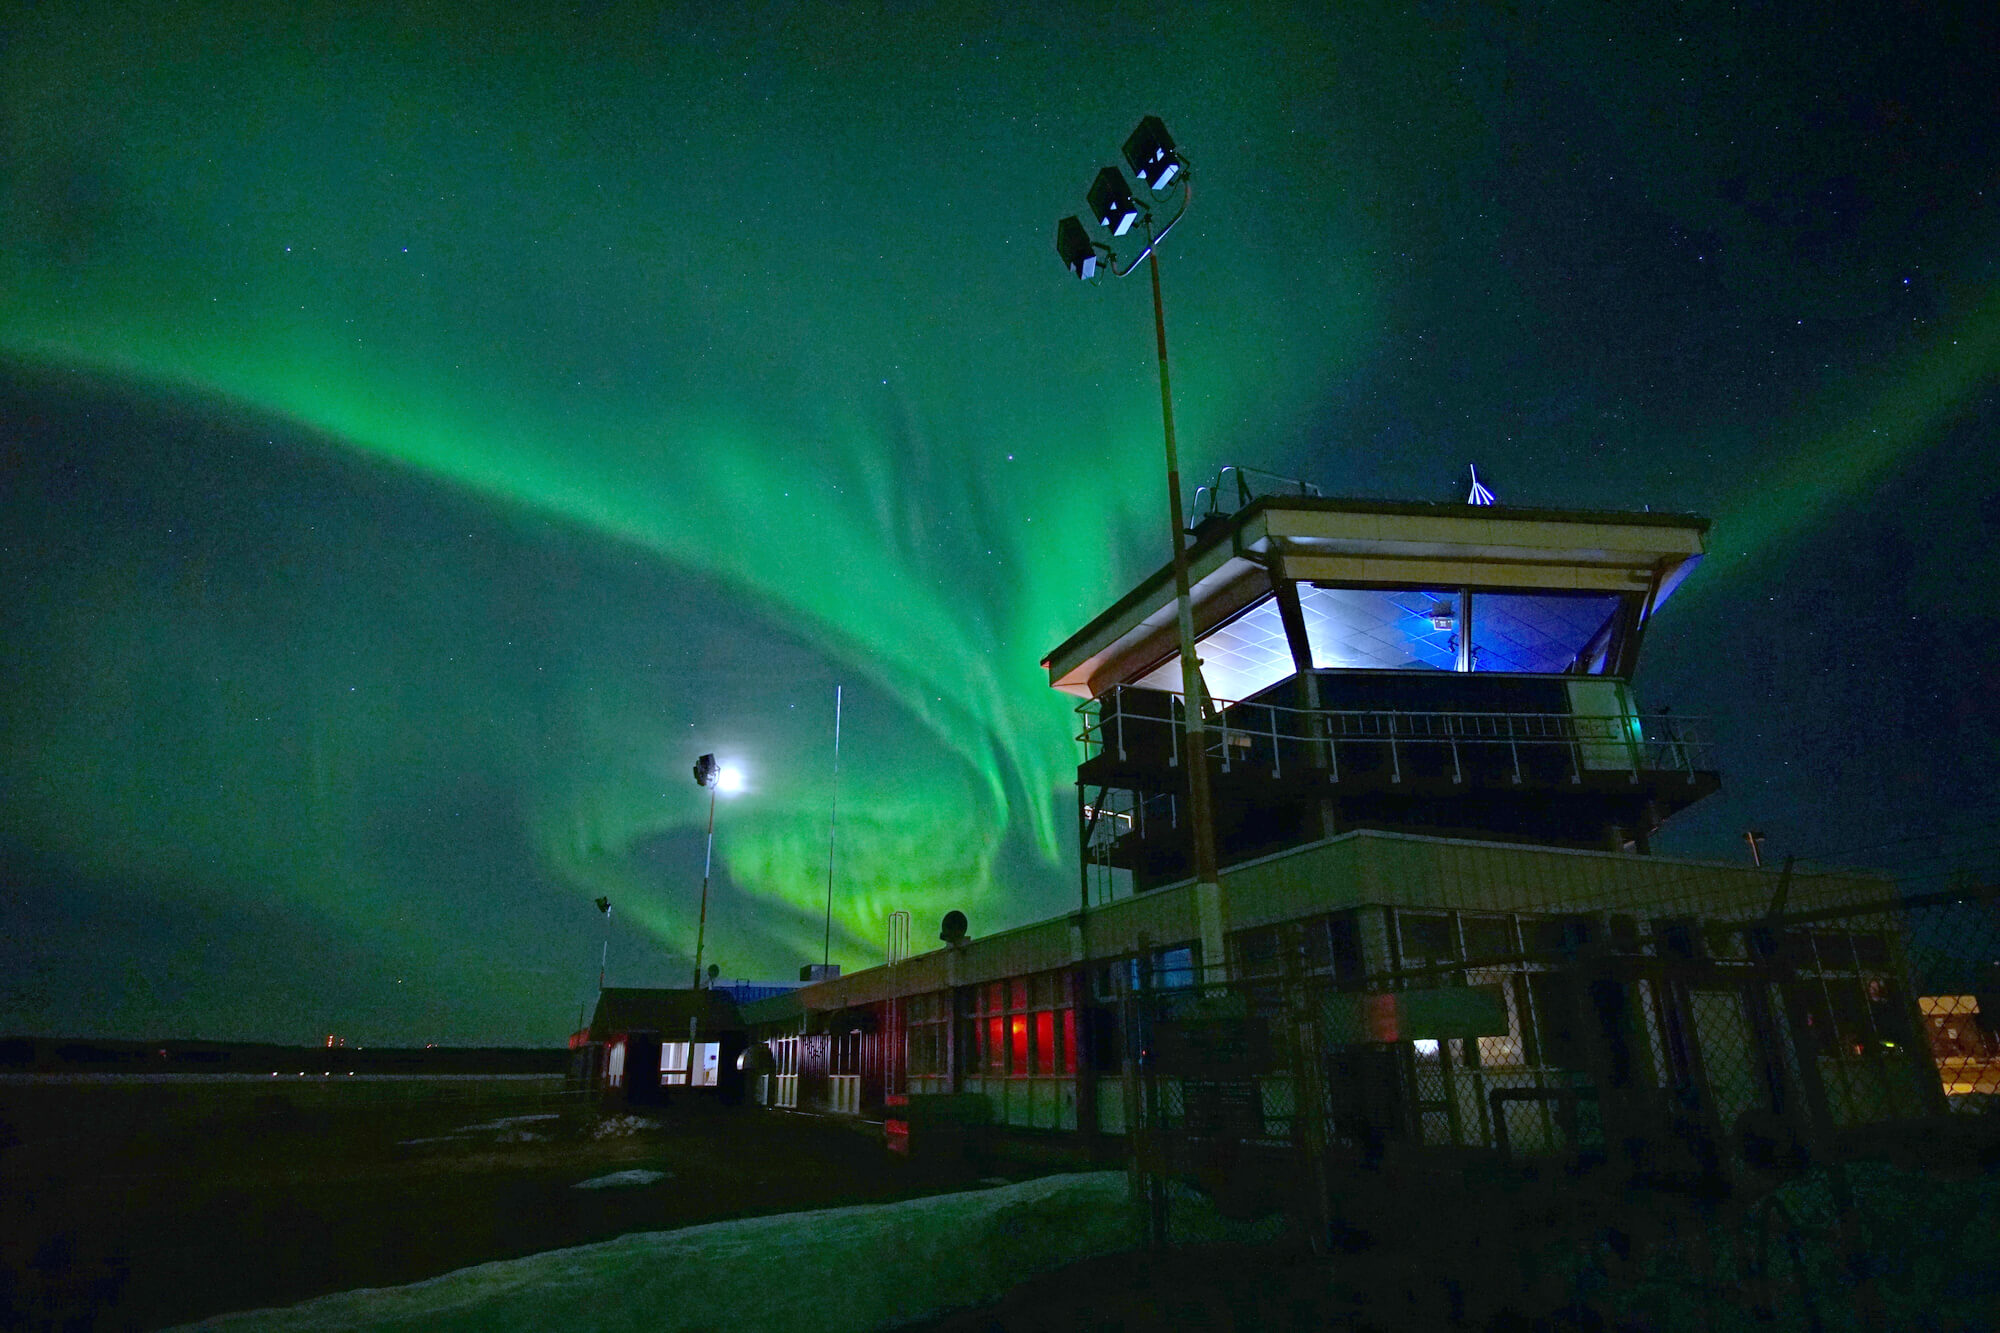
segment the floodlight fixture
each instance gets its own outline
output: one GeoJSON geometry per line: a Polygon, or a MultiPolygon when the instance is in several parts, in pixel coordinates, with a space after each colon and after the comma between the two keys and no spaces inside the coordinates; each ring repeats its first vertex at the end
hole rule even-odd
{"type": "Polygon", "coordinates": [[[700,756],[693,766],[693,776],[698,785],[707,788],[715,785],[723,769],[713,753],[700,756]]]}
{"type": "Polygon", "coordinates": [[[738,793],[744,789],[745,779],[741,770],[733,766],[722,766],[718,772],[715,782],[717,790],[724,793],[738,793]]]}
{"type": "Polygon", "coordinates": [[[1096,277],[1099,258],[1095,244],[1091,239],[1080,218],[1072,215],[1059,220],[1056,235],[1056,249],[1065,266],[1086,282],[1096,277]]]}
{"type": "Polygon", "coordinates": [[[1123,145],[1123,154],[1135,178],[1153,192],[1163,192],[1180,173],[1184,165],[1172,138],[1160,118],[1149,115],[1144,117],[1123,145]]]}
{"type": "Polygon", "coordinates": [[[1141,216],[1141,210],[1123,174],[1115,167],[1108,166],[1101,169],[1087,194],[1087,200],[1098,223],[1115,238],[1124,236],[1141,216]]]}

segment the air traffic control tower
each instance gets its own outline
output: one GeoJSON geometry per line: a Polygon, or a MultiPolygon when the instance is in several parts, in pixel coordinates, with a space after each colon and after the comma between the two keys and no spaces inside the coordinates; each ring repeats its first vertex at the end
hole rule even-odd
{"type": "MultiPolygon", "coordinates": [[[[1193,621],[1201,667],[1218,860],[1225,867],[1356,829],[1643,853],[1660,823],[1718,788],[1718,776],[1695,719],[1639,713],[1630,686],[1651,617],[1701,558],[1707,523],[1700,517],[1262,495],[1198,523],[1190,553],[1193,621]]],[[[1191,877],[1186,734],[1172,569],[1163,566],[1045,658],[1052,686],[1078,697],[1085,757],[1077,772],[1086,900],[1108,897],[1122,870],[1136,893],[1191,877]]]]}

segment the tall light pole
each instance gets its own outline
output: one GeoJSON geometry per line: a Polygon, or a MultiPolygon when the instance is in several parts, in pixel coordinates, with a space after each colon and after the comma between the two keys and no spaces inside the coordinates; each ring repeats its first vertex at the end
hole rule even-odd
{"type": "Polygon", "coordinates": [[[1173,206],[1173,213],[1160,225],[1153,207],[1141,203],[1117,167],[1102,168],[1086,196],[1098,225],[1116,241],[1138,227],[1145,242],[1140,252],[1122,265],[1114,246],[1094,240],[1079,218],[1070,215],[1057,223],[1056,248],[1065,265],[1082,280],[1095,281],[1102,270],[1122,279],[1144,259],[1151,277],[1164,433],[1172,563],[1177,603],[1178,648],[1182,675],[1193,866],[1204,970],[1219,969],[1225,961],[1225,914],[1216,858],[1205,718],[1207,699],[1195,650],[1189,569],[1157,249],[1191,204],[1191,171],[1158,116],[1146,116],[1122,146],[1128,166],[1157,207],[1173,206]]]}

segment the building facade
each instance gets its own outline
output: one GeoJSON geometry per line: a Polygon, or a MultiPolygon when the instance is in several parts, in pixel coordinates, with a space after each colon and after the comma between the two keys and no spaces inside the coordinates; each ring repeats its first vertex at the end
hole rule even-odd
{"type": "Polygon", "coordinates": [[[1162,568],[1049,654],[1051,685],[1079,699],[1078,907],[1066,915],[941,947],[745,1007],[751,1044],[770,1053],[747,1093],[771,1107],[881,1120],[893,1141],[927,1098],[978,1108],[978,1118],[1106,1153],[1158,1138],[1327,1151],[1566,1151],[1647,1137],[1727,1144],[1929,1112],[1938,1092],[1882,880],[1651,856],[1656,830],[1721,782],[1699,720],[1638,707],[1632,684],[1647,626],[1701,557],[1707,524],[1691,517],[1265,497],[1201,523],[1189,558],[1205,749],[1195,755],[1181,683],[1171,571],[1162,568]],[[1220,898],[1205,910],[1195,883],[1188,766],[1209,768],[1220,898]]]}

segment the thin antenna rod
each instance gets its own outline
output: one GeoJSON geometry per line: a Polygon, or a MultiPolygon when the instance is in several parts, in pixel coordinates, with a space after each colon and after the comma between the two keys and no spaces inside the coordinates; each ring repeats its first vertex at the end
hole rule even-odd
{"type": "Polygon", "coordinates": [[[827,891],[822,967],[823,974],[830,962],[830,927],[834,885],[840,738],[842,702],[842,686],[837,684],[833,761],[833,786],[830,815],[827,891]]]}

